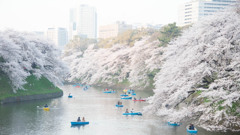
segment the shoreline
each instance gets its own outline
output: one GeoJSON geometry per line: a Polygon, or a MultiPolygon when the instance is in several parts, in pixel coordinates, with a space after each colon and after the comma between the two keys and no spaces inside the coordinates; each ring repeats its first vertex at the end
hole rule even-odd
{"type": "Polygon", "coordinates": [[[0,100],[0,104],[14,103],[27,101],[36,100],[44,99],[57,98],[63,96],[63,91],[59,91],[59,92],[50,93],[42,94],[28,95],[20,96],[10,97],[0,100]]]}

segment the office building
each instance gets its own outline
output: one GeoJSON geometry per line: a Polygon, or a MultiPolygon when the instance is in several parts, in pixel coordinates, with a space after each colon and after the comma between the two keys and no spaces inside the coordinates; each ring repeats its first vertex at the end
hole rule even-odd
{"type": "Polygon", "coordinates": [[[69,32],[69,38],[70,40],[73,39],[74,36],[79,36],[83,38],[97,39],[97,16],[96,9],[87,5],[80,5],[79,7],[75,9],[71,9],[70,11],[69,32]]]}
{"type": "Polygon", "coordinates": [[[120,34],[128,30],[132,29],[132,25],[125,24],[124,22],[117,22],[114,24],[107,25],[101,26],[99,28],[99,38],[105,39],[107,38],[116,37],[120,34]]]}
{"type": "Polygon", "coordinates": [[[61,49],[63,49],[65,45],[66,45],[68,40],[67,39],[67,30],[64,28],[48,28],[47,33],[47,37],[48,39],[53,41],[56,46],[61,49]]]}
{"type": "Polygon", "coordinates": [[[212,15],[213,13],[218,12],[226,8],[227,7],[231,6],[236,3],[236,0],[193,0],[189,2],[187,2],[179,6],[179,13],[177,26],[183,26],[190,25],[194,23],[199,21],[202,18],[206,16],[212,15]]]}

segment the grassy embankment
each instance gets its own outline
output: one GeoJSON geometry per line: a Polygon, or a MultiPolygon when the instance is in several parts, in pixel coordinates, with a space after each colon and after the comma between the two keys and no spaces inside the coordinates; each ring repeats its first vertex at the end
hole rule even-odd
{"type": "Polygon", "coordinates": [[[28,83],[24,85],[24,88],[27,90],[17,90],[17,93],[14,93],[9,82],[11,82],[10,81],[6,75],[1,72],[0,73],[0,100],[2,100],[9,97],[13,97],[29,95],[45,94],[52,93],[60,92],[62,90],[57,87],[54,86],[49,80],[44,77],[38,80],[37,79],[36,77],[32,75],[27,78],[26,80],[28,83]]]}

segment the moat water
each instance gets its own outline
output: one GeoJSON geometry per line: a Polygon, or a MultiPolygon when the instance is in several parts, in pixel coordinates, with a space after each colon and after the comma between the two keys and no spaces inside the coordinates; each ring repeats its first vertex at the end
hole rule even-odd
{"type": "MultiPolygon", "coordinates": [[[[77,88],[70,85],[60,87],[63,89],[64,93],[63,97],[59,98],[43,100],[30,101],[0,105],[0,135],[75,135],[79,134],[84,135],[186,135],[186,128],[187,123],[183,123],[181,126],[177,127],[168,126],[166,123],[156,116],[149,116],[144,114],[141,116],[125,116],[121,114],[125,112],[126,108],[142,112],[144,107],[149,103],[145,102],[135,102],[131,100],[121,100],[120,97],[122,90],[118,90],[118,92],[113,94],[105,94],[101,88],[94,88],[92,87],[85,91],[81,88],[77,88]],[[77,117],[82,117],[84,116],[86,120],[90,122],[89,125],[72,127],[70,121],[77,121],[77,117]],[[119,108],[115,107],[117,101],[122,101],[124,106],[123,108],[119,108]],[[46,104],[50,106],[50,111],[45,111],[41,108],[46,104]],[[68,98],[69,93],[73,94],[73,98],[68,98]]],[[[239,133],[224,133],[210,132],[198,127],[198,135],[239,135],[239,133]]],[[[153,91],[148,90],[144,91],[136,91],[136,97],[146,98],[153,95],[153,91]]]]}

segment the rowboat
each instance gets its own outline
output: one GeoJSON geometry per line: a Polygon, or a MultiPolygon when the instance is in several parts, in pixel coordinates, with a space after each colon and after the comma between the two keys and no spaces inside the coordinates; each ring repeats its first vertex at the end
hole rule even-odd
{"type": "Polygon", "coordinates": [[[132,97],[123,97],[120,99],[132,99],[132,97]]]}
{"type": "Polygon", "coordinates": [[[132,100],[135,101],[147,101],[143,99],[139,99],[141,100],[132,100]]]}
{"type": "Polygon", "coordinates": [[[198,132],[196,127],[193,128],[195,129],[191,130],[189,128],[190,125],[189,125],[186,127],[187,133],[192,134],[197,134],[197,132],[198,132]]]}
{"type": "Polygon", "coordinates": [[[102,93],[115,93],[117,91],[105,91],[102,93]]]}
{"type": "Polygon", "coordinates": [[[90,123],[88,122],[71,122],[72,127],[74,125],[85,125],[90,123]]]}
{"type": "Polygon", "coordinates": [[[142,115],[142,113],[140,112],[137,112],[133,113],[123,113],[123,115],[142,115]]]}
{"type": "Polygon", "coordinates": [[[48,107],[44,107],[43,110],[48,111],[51,109],[48,107]]]}
{"type": "Polygon", "coordinates": [[[168,125],[175,126],[180,126],[180,123],[178,122],[170,122],[172,121],[168,122],[168,125]]]}
{"type": "Polygon", "coordinates": [[[116,107],[123,107],[123,105],[116,105],[116,107]]]}

